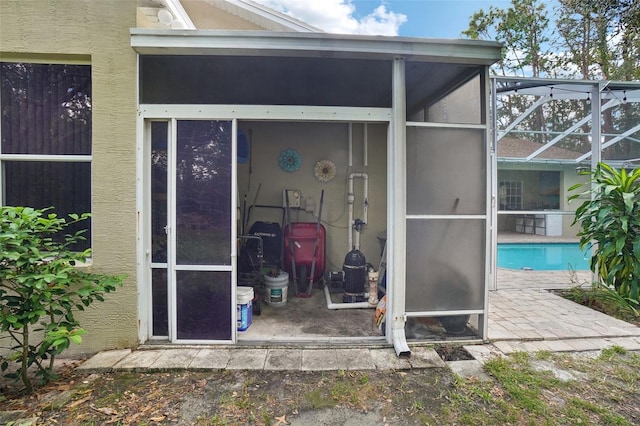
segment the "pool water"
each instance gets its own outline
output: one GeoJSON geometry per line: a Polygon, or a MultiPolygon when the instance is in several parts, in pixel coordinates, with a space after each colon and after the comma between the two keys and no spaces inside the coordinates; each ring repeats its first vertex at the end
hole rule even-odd
{"type": "Polygon", "coordinates": [[[569,270],[570,268],[576,270],[589,270],[589,264],[590,254],[589,249],[581,251],[578,243],[499,243],[497,250],[497,261],[498,267],[503,268],[519,270],[525,269],[538,270],[569,270]]]}

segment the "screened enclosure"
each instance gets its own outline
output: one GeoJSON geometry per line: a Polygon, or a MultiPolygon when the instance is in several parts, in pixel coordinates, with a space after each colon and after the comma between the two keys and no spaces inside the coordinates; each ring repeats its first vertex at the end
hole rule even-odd
{"type": "MultiPolygon", "coordinates": [[[[350,310],[346,305],[307,314],[316,320],[299,335],[291,335],[289,322],[282,319],[280,332],[269,338],[284,342],[301,341],[363,340],[363,336],[394,344],[399,354],[407,350],[405,339],[452,339],[446,331],[430,336],[413,327],[428,318],[464,317],[465,339],[486,338],[487,291],[490,272],[490,170],[487,66],[500,56],[497,43],[452,41],[444,46],[428,40],[366,37],[341,37],[333,35],[182,32],[178,34],[135,30],[131,43],[140,55],[139,95],[143,135],[140,150],[152,158],[149,184],[141,188],[151,202],[150,246],[160,257],[140,273],[152,281],[152,291],[142,289],[155,299],[146,318],[153,338],[167,338],[171,341],[264,341],[265,335],[251,337],[262,317],[244,334],[215,334],[235,321],[237,255],[226,240],[217,245],[226,261],[181,264],[180,259],[196,241],[180,244],[182,212],[219,198],[231,198],[231,220],[225,219],[232,241],[236,237],[239,200],[254,198],[271,207],[282,206],[283,188],[297,187],[317,205],[319,192],[324,191],[323,223],[327,230],[327,263],[338,270],[345,255],[345,233],[355,224],[347,222],[347,176],[366,176],[365,184],[355,183],[355,191],[370,190],[363,201],[371,214],[361,233],[363,249],[374,266],[386,265],[378,286],[387,298],[387,321],[380,329],[363,334],[350,332],[349,322],[370,323],[376,310],[350,310]],[[197,193],[199,183],[194,181],[183,187],[192,195],[184,205],[181,200],[180,132],[181,122],[229,120],[248,137],[250,152],[260,154],[231,169],[231,186],[216,184],[203,193],[197,193]],[[321,157],[336,163],[338,179],[330,183],[307,179],[303,172],[321,157]],[[200,336],[197,321],[179,304],[185,290],[194,294],[191,304],[197,313],[202,307],[213,322],[202,327],[210,334],[200,336]],[[302,164],[288,175],[272,160],[284,149],[296,149],[302,164]],[[167,136],[175,152],[166,172],[162,161],[155,164],[153,152],[162,153],[167,136]],[[215,296],[215,311],[205,309],[218,282],[225,293],[215,296]],[[170,235],[166,265],[162,244],[170,235]],[[385,246],[375,237],[386,232],[385,246]],[[154,199],[156,189],[169,195],[154,199]],[[165,232],[166,222],[178,229],[165,232]],[[228,315],[229,323],[214,317],[228,315]],[[341,320],[343,327],[330,327],[341,320]],[[172,225],[171,215],[179,220],[172,225]]],[[[297,210],[294,217],[310,217],[319,221],[318,211],[311,208],[306,212],[297,210]]],[[[203,244],[201,256],[209,245],[203,244]]]]}
{"type": "Polygon", "coordinates": [[[406,148],[407,152],[407,249],[406,308],[408,317],[452,316],[465,318],[469,315],[479,314],[475,328],[480,331],[486,305],[486,279],[489,269],[488,261],[487,229],[490,216],[490,205],[488,201],[489,155],[487,139],[486,86],[483,74],[477,74],[413,116],[414,121],[407,122],[406,148]]]}
{"type": "MultiPolygon", "coordinates": [[[[589,181],[589,172],[601,161],[618,168],[635,169],[640,162],[640,84],[633,82],[593,81],[515,78],[511,77],[492,78],[494,128],[497,174],[492,186],[497,199],[498,215],[496,234],[497,242],[564,243],[578,242],[577,228],[572,225],[576,209],[584,200],[579,198],[570,203],[567,199],[578,191],[568,191],[572,186],[589,181]]],[[[565,272],[576,267],[575,262],[563,265],[565,272]]],[[[535,268],[545,270],[554,266],[543,264],[535,268]]],[[[581,261],[580,268],[589,269],[581,261]]]]}

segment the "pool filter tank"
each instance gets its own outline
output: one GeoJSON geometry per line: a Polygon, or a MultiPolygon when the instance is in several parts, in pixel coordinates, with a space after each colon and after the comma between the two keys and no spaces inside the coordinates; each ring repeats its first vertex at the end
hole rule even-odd
{"type": "Polygon", "coordinates": [[[355,248],[347,254],[343,265],[344,287],[343,303],[351,303],[364,301],[365,286],[367,282],[367,265],[365,257],[363,253],[355,248]]]}

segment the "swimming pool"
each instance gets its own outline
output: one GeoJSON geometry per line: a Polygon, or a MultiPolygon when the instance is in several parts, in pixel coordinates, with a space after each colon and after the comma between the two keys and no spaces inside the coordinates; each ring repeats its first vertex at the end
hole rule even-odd
{"type": "Polygon", "coordinates": [[[575,270],[589,270],[589,261],[590,255],[589,250],[581,251],[578,243],[499,243],[497,250],[497,261],[498,267],[503,268],[520,270],[524,269],[539,270],[569,270],[570,267],[575,270]]]}

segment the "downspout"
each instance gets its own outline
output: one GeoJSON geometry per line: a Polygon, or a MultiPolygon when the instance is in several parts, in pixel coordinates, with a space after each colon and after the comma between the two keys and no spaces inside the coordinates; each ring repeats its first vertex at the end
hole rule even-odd
{"type": "Polygon", "coordinates": [[[392,66],[392,117],[390,125],[390,136],[388,146],[388,181],[391,194],[387,207],[389,227],[388,243],[392,249],[387,251],[387,279],[388,287],[387,298],[387,336],[390,336],[396,353],[398,357],[409,357],[411,353],[406,340],[405,331],[406,316],[405,314],[406,274],[406,110],[405,63],[403,58],[394,58],[392,66]]]}
{"type": "MultiPolygon", "coordinates": [[[[347,251],[352,250],[353,244],[352,234],[353,212],[353,206],[354,200],[351,180],[349,180],[350,189],[347,194],[348,214],[348,244],[347,251]]],[[[353,163],[353,127],[352,123],[348,123],[348,170],[352,169],[353,163]]]]}

